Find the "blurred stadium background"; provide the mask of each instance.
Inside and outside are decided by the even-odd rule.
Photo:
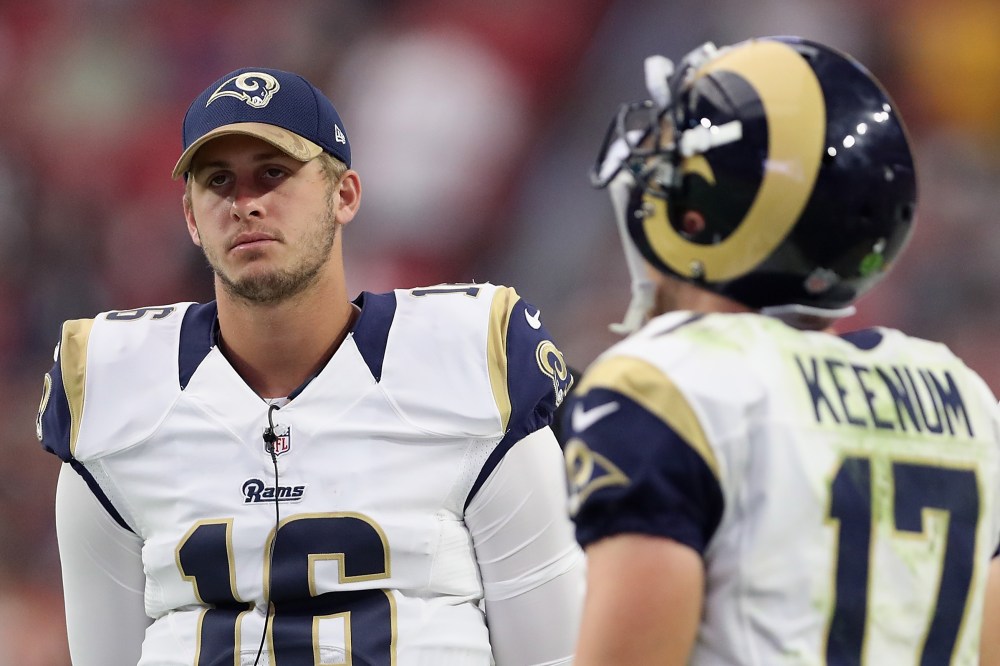
[[[641,58],[656,52],[676,58],[708,39],[723,45],[755,35],[800,34],[857,55],[883,81],[907,119],[918,152],[921,201],[913,244],[882,290],[866,298],[847,328],[883,323],[948,343],[1000,391],[1000,359],[994,341],[1000,328],[1000,150],[1000,4],[993,0],[671,0],[294,0],[278,3],[255,0],[3,0],[0,4],[0,392],[10,430],[0,440],[4,473],[0,500],[0,665],[53,666],[68,664],[52,509],[57,460],[38,449],[32,424],[60,322],[110,309],[211,298],[210,273],[185,233],[180,204],[182,186],[168,177],[179,150],[181,117],[189,100],[212,80],[235,67],[259,65],[299,71],[328,91],[344,119],[364,186],[362,213],[345,232],[352,292],[450,281],[486,280],[510,284],[538,307],[573,367],[583,368],[614,338],[606,326],[623,315],[629,286],[606,196],[589,188],[587,173],[607,123],[619,102],[643,97]]]

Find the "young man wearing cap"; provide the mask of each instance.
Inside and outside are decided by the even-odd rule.
[[[192,239],[203,250],[214,274],[216,300],[115,311],[63,324],[53,369],[47,376],[37,424],[43,446],[63,459],[56,504],[70,648],[75,665],[139,664],[551,664],[570,663],[579,615],[584,563],[565,513],[566,494],[561,454],[548,425],[573,378],[534,309],[507,286],[458,283],[347,298],[340,231],[358,212],[361,190],[344,125],[327,97],[295,73],[247,68],[221,77],[194,100],[183,122],[184,150],[173,173],[186,179],[183,210]]]

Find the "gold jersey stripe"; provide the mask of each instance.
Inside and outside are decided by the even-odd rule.
[[[94,319],[81,319],[64,322],[60,345],[60,368],[64,390],[67,398],[71,421],[69,446],[71,454],[75,456],[75,449],[80,429],[85,396],[87,357],[89,339],[94,323]]]
[[[704,460],[715,476],[719,476],[718,462],[698,419],[687,400],[676,384],[657,367],[640,358],[619,356],[597,363],[586,372],[577,390],[581,396],[596,387],[617,392],[631,399],[665,423],[685,441]]]
[[[501,416],[503,430],[506,431],[511,413],[511,406],[508,388],[507,345],[507,332],[512,310],[520,297],[513,288],[504,287],[496,290],[492,299],[490,317],[487,348],[489,377],[494,398]]]

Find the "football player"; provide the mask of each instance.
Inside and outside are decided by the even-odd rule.
[[[567,514],[563,458],[548,423],[573,380],[538,311],[509,287],[488,284],[448,284],[347,298],[342,252],[342,229],[358,212],[361,190],[344,124],[325,95],[297,74],[271,69],[241,69],[219,78],[191,103],[183,123],[183,151],[172,175],[185,178],[183,209],[188,231],[213,269],[216,300],[112,311],[64,324],[36,423],[42,445],[65,461],[57,487],[57,524],[70,648],[75,666],[251,664],[463,665],[568,663],[574,647],[582,599],[583,557]]]
[[[945,346],[883,327],[838,334],[833,325],[892,268],[913,229],[917,190],[913,159],[899,111],[882,86],[853,58],[820,44],[790,37],[754,39],[719,49],[708,43],[675,65],[658,55],[645,61],[649,100],[623,106],[612,124],[592,176],[596,185],[609,189],[633,275],[633,303],[619,329],[633,332],[590,365],[565,407],[566,457],[577,536],[588,556],[587,593],[577,664],[964,664],[977,663],[982,625],[985,654],[996,645],[996,598],[985,599],[1000,534],[1000,430],[996,399],[984,382]]]

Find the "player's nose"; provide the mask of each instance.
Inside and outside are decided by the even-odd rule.
[[[249,184],[243,184],[237,183],[231,194],[231,215],[234,221],[239,222],[262,217],[265,214],[261,191]]]

